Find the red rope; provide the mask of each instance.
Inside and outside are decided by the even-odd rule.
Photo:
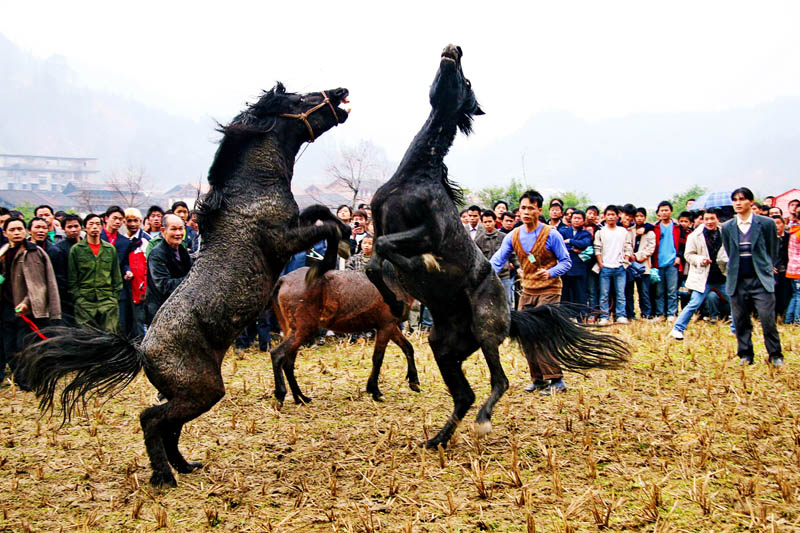
[[[26,316],[21,314],[17,315],[24,320],[29,326],[31,330],[35,333],[43,340],[48,340],[48,337],[45,336],[34,322]]]

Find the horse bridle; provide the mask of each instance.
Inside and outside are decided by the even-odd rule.
[[[314,142],[315,138],[315,135],[312,127],[308,120],[308,118],[311,114],[327,105],[332,111],[335,121],[334,125],[338,127],[339,120],[335,108],[331,102],[325,91],[320,91],[323,97],[323,101],[309,110],[298,114],[291,114],[287,113],[279,114],[280,117],[293,118],[302,120],[308,129],[311,138],[310,142]]]

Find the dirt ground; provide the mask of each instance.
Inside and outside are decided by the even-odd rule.
[[[150,473],[138,421],[138,411],[152,403],[155,392],[143,375],[110,402],[91,404],[87,414],[58,430],[59,419],[39,418],[35,397],[6,386],[0,390],[0,531],[222,530],[227,531],[591,531],[599,529],[663,531],[800,530],[800,412],[800,382],[797,378],[800,329],[780,326],[787,366],[776,373],[766,366],[760,333],[757,342],[758,364],[742,370],[735,355],[735,340],[725,324],[694,323],[683,342],[668,341],[666,323],[638,323],[611,329],[631,342],[635,355],[624,370],[567,376],[568,393],[548,398],[524,393],[528,367],[514,344],[500,349],[511,386],[493,414],[494,432],[479,441],[472,431],[473,407],[447,450],[428,452],[417,447],[426,434],[434,434],[453,409],[424,336],[413,335],[423,392],[414,394],[404,382],[405,361],[394,344],[387,352],[381,384],[386,401],[376,402],[363,392],[371,363],[371,344],[336,342],[304,349],[298,359],[298,381],[314,402],[301,407],[290,400],[278,411],[271,395],[273,381],[268,355],[252,349],[239,357],[229,353],[223,368],[228,394],[212,411],[186,426],[180,445],[188,459],[204,461],[203,470],[178,477],[178,489],[153,490],[147,483]],[[463,365],[481,403],[488,394],[488,371],[479,353]]]

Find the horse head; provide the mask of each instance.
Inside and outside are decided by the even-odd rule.
[[[224,128],[226,132],[272,132],[281,133],[298,141],[298,145],[304,142],[311,142],[328,130],[347,120],[349,111],[337,107],[343,103],[348,103],[348,89],[339,88],[303,94],[287,92],[282,83],[278,82],[275,87],[263,93],[259,100],[237,116],[230,125]]]
[[[445,47],[441,55],[440,65],[430,90],[430,100],[432,107],[438,111],[440,115],[450,117],[456,121],[457,125],[462,132],[467,133],[471,131],[472,116],[484,114],[479,105],[472,89],[470,81],[465,77],[462,69],[461,60],[463,53],[461,47],[450,44]]]

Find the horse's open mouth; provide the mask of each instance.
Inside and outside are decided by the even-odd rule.
[[[452,45],[448,45],[443,51],[441,57],[442,61],[449,61],[453,63],[458,64],[460,56],[460,51],[457,46]]]

